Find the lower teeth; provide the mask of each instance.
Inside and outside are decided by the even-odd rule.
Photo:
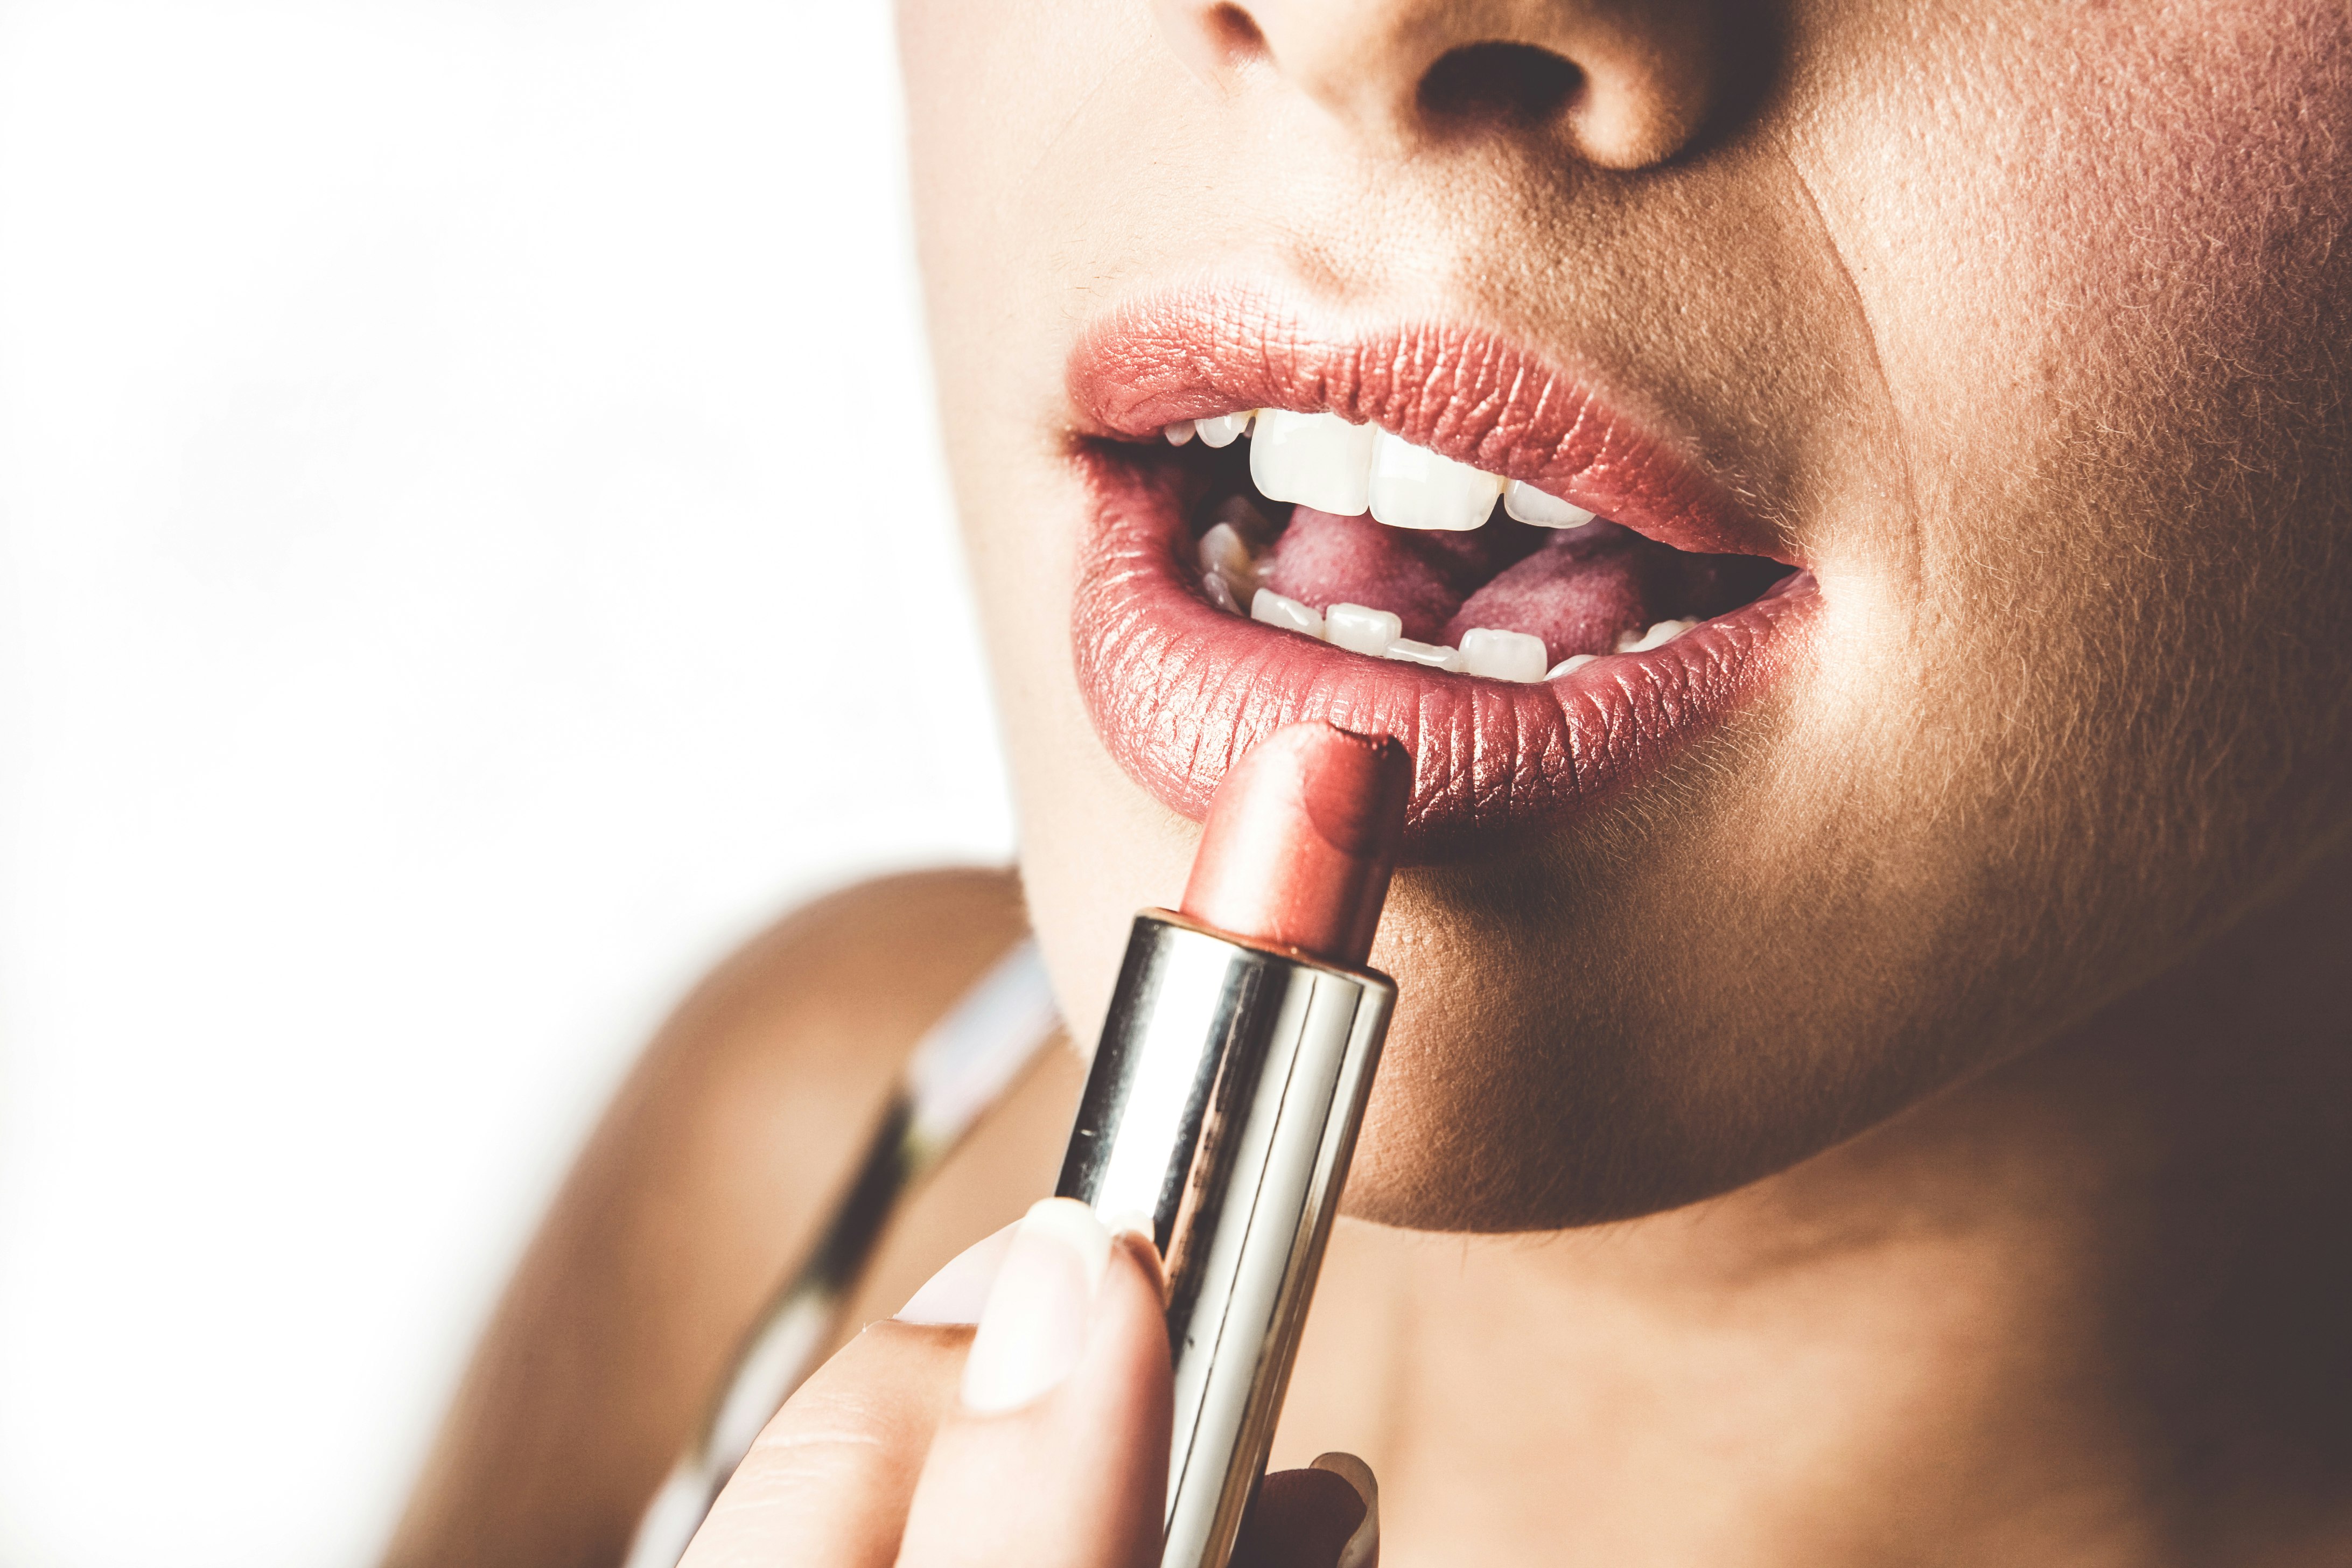
[[[1321,640],[1326,635],[1326,618],[1309,606],[1265,588],[1259,588],[1253,598],[1250,610],[1251,619],[1284,629],[1300,632]]]
[[[1196,551],[1203,593],[1218,609],[1370,657],[1388,658],[1435,669],[1524,683],[1558,679],[1598,660],[1601,655],[1578,653],[1549,667],[1543,641],[1533,635],[1496,628],[1474,628],[1465,633],[1460,647],[1433,645],[1402,637],[1402,618],[1393,612],[1349,603],[1334,604],[1323,611],[1260,585],[1257,556],[1243,527],[1264,524],[1255,510],[1236,496],[1217,509],[1218,521],[1199,539]],[[1643,653],[1664,646],[1698,624],[1691,619],[1667,619],[1618,637],[1615,653]]]
[[[1454,647],[1433,645],[1399,637],[1384,650],[1382,657],[1451,672],[1465,672],[1466,665],[1459,650]]]
[[[1637,637],[1630,632],[1620,637],[1615,651],[1622,653],[1633,653],[1647,651],[1662,646],[1693,627],[1697,622],[1688,619],[1671,619],[1655,623]]]

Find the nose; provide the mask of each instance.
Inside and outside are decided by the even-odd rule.
[[[1268,67],[1367,140],[1393,149],[1436,143],[1500,125],[1524,130],[1559,128],[1577,154],[1597,166],[1631,171],[1671,159],[1705,127],[1721,98],[1734,0],[1253,0],[1247,5],[1154,0],[1163,36],[1197,73],[1229,90]]]

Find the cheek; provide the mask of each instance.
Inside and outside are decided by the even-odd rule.
[[[1143,267],[1182,223],[1136,195],[1166,149],[1155,141],[1199,89],[1153,37],[1150,8],[1140,5],[910,0],[899,8],[918,236],[944,430],[1016,787],[1024,879],[1032,917],[1076,1042],[1089,1049],[1136,910],[1176,901],[1198,831],[1152,801],[1119,771],[1095,736],[1072,675],[1070,605],[1087,499],[1070,470],[1041,446],[1040,431],[1067,419],[1062,365],[1074,319],[1098,305],[1103,281]]]
[[[1977,555],[2011,546],[2012,570],[2031,549],[2053,542],[2042,518],[2097,492],[2109,502],[2084,521],[2108,543],[2171,532],[2221,502],[2231,448],[2270,434],[2243,395],[2252,382],[2286,399],[2342,393],[2333,350],[2344,321],[2341,247],[2352,169],[2352,31],[2339,0],[2321,4],[2158,7],[2001,6],[1997,26],[1960,7],[1938,32],[1935,13],[1922,13],[1902,48],[1841,49],[1825,16],[1820,57],[1800,65],[1808,110],[1797,155],[1851,277],[1908,437],[1908,481],[1948,539]]]
[[[1914,657],[1924,713],[1903,746],[1944,771],[1930,780],[1891,753],[1883,765],[1912,798],[1973,796],[2011,840],[1986,852],[2113,909],[2121,885],[2149,877],[2166,885],[2144,919],[2172,920],[2224,878],[2250,887],[2289,851],[2261,841],[2309,805],[2338,816],[2347,741],[2321,695],[2352,677],[2342,654],[2281,629],[2342,623],[2352,601],[2334,542],[2347,524],[2347,228],[2352,219],[2352,26],[2339,0],[2324,4],[2156,7],[1999,6],[1998,26],[1979,13],[1905,12],[1903,46],[1842,47],[1837,26],[1869,20],[1824,13],[1801,35],[1821,41],[1795,69],[1803,103],[1794,153],[1849,273],[1904,437],[1900,484],[1919,535],[1919,582],[1906,588],[1927,633]]]
[[[1173,908],[1181,897],[1199,833],[1193,825],[1171,814],[1127,778],[1097,739],[1071,675],[1067,593],[1040,593],[994,590],[990,642],[1019,816],[1021,868],[1027,906],[1076,1047],[1090,1051],[1119,965],[1133,915],[1145,907]]]

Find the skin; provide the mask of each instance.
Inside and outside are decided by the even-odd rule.
[[[1491,37],[1490,18],[1400,3],[1255,6],[1264,52],[1223,58],[1212,88],[1163,39],[1190,23],[1114,4],[908,7],[903,18],[918,200],[949,439],[1013,739],[1031,907],[1074,1018],[1099,1016],[1129,909],[1180,887],[1192,831],[1129,782],[1097,742],[1071,679],[1066,610],[1085,541],[1062,365],[1079,326],[1122,298],[1200,273],[1272,279],[1383,316],[1431,311],[1496,325],[1555,361],[1590,365],[1616,400],[1672,432],[1759,512],[1821,581],[1824,605],[1804,668],[1661,784],[1494,858],[1402,878],[1376,958],[1405,988],[1352,1193],[1360,1214],[1406,1226],[1522,1230],[1635,1215],[1727,1189],[1846,1138],[1954,1080],[2033,1048],[2189,952],[2344,839],[2348,805],[2346,649],[2288,631],[2343,624],[2352,592],[2335,549],[2351,509],[2345,384],[2352,51],[2339,7],[1840,6],[1777,13],[1699,141],[1630,173],[1579,160],[1572,128],[1433,125],[1402,87],[1373,102],[1355,72],[1402,85],[1449,37]]]
[[[1654,782],[1491,856],[1402,871],[1372,958],[1403,994],[1275,1457],[1349,1447],[1381,1471],[1384,1550],[1411,1563],[2338,1563],[2352,1552],[2352,1367],[2338,1324],[2352,1281],[2352,23],[2339,4],[1625,5],[1266,0],[1243,8],[1047,0],[987,6],[901,0],[918,214],[946,427],[1019,789],[1026,904],[1077,1037],[1093,1033],[1133,908],[1175,901],[1197,832],[1133,783],[1097,744],[1072,673],[1068,606],[1087,540],[1063,367],[1078,333],[1123,298],[1203,276],[1267,281],[1369,314],[1438,314],[1497,330],[1589,375],[1762,515],[1823,595],[1804,654],[1778,685]],[[1514,81],[1449,53],[1499,38],[1576,62],[1592,90],[1546,116],[1512,114]],[[916,1335],[843,1374],[879,1391],[912,1375],[950,1423],[955,1357]],[[893,1540],[905,1504],[809,1504]],[[641,1122],[605,1149],[617,1164],[666,1146]],[[528,1354],[527,1312],[484,1357]],[[1123,1562],[1107,1526],[1072,1561]],[[893,1462],[921,1468],[920,1421]]]
[[[704,980],[651,1044],[580,1157],[493,1317],[384,1562],[394,1566],[619,1563],[644,1503],[693,1430],[708,1391],[771,1290],[811,1242],[918,1037],[1022,931],[1019,889],[1002,871],[905,876],[845,890],[782,920]],[[1010,1222],[1053,1177],[1082,1072],[1072,1057],[1050,1056],[898,1218],[846,1321],[845,1334],[895,1310],[929,1274],[974,1237]]]

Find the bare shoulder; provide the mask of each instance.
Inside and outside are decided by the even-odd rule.
[[[796,1237],[813,1223],[923,1031],[1027,931],[1017,881],[1009,869],[937,869],[882,878],[835,891],[784,916],[719,964],[683,1002],[650,1045],[582,1161],[583,1178],[607,1164],[621,1185],[658,1205],[683,1201],[687,1186],[698,1211],[728,1225],[730,1214]]]
[[[1018,883],[1010,869],[938,869],[875,879],[812,900],[756,935],[701,980],[657,1033],[583,1149],[487,1329],[387,1559],[391,1563],[569,1563],[617,1561],[642,1504],[682,1443],[738,1340],[775,1283],[811,1239],[915,1042],[1027,929]],[[987,1212],[929,1215],[939,1200],[919,1205],[877,1272],[892,1287],[958,1232],[1020,1196],[1054,1142],[1067,1066],[1048,1072],[960,1157],[969,1176],[954,1183]]]
[[[951,996],[1027,931],[1018,879],[1009,868],[946,868],[902,873],[863,881],[825,894],[777,919],[716,967],[684,1003],[661,1038],[666,1040],[769,1019],[864,1021],[868,1016],[919,1005],[924,995]]]
[[[918,1035],[1027,930],[1018,881],[1009,868],[935,868],[877,879],[831,892],[783,916],[723,962],[688,997],[653,1042],[646,1062],[653,1075],[742,1068],[794,1075],[808,1093],[836,1084],[852,1090],[887,1080]]]

